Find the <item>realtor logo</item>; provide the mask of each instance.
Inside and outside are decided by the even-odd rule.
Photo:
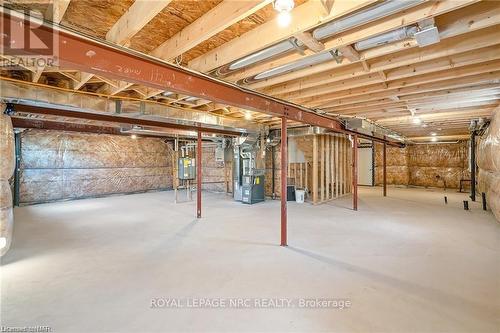
[[[6,69],[25,69],[51,67],[57,65],[58,45],[58,32],[43,26],[43,20],[47,13],[52,13],[52,5],[49,5],[44,14],[40,11],[27,9],[21,10],[15,10],[4,7],[0,7],[1,15],[1,20],[0,24],[1,30],[1,39],[0,50],[2,57],[1,68]],[[24,8],[36,8],[35,3],[32,7],[26,2]]]

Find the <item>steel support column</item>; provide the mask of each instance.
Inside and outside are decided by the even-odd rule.
[[[281,241],[280,246],[287,246],[287,175],[288,163],[287,140],[287,120],[283,117],[281,121]]]
[[[475,145],[476,139],[476,131],[472,131],[471,134],[471,153],[470,157],[471,173],[471,193],[470,195],[471,201],[475,202],[476,200],[476,156],[475,149],[476,143]]]
[[[358,171],[357,167],[358,161],[358,136],[354,135],[353,145],[352,150],[352,174],[353,202],[353,210],[357,211],[358,203]]]
[[[202,207],[201,205],[202,195],[201,197],[202,185],[202,162],[201,164],[202,156],[202,141],[201,136],[202,132],[198,130],[197,135],[197,148],[196,159],[197,181],[197,218],[201,218]]]
[[[384,141],[383,146],[383,195],[384,197],[387,196],[387,158],[386,160],[387,154],[387,145]]]

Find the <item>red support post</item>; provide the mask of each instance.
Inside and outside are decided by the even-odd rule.
[[[384,197],[387,196],[387,172],[386,168],[387,166],[386,153],[387,145],[384,141],[383,146],[383,195]]]
[[[357,211],[358,203],[358,170],[357,165],[358,161],[358,137],[355,133],[353,143],[353,148],[352,161],[353,159],[352,168],[352,173],[353,177],[352,177],[353,199],[353,210]]]
[[[201,131],[197,131],[197,149],[196,158],[197,180],[197,218],[201,218],[201,201],[202,181],[202,162],[201,164],[202,156],[202,148]]]
[[[287,246],[287,175],[288,164],[287,141],[287,120],[283,117],[281,121],[281,241],[280,246]]]

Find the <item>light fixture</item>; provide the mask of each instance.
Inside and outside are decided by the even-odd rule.
[[[133,139],[137,139],[137,135],[136,134],[132,134],[131,137]]]
[[[289,25],[291,21],[291,14],[288,12],[280,12],[277,17],[278,25],[282,27],[285,27]]]
[[[294,7],[294,5],[295,5],[293,0],[274,0],[273,5],[274,9],[279,13],[277,19],[279,25],[283,27],[287,26],[289,25],[291,21],[291,17],[290,13]]]
[[[435,136],[438,134],[435,132],[431,132],[430,134],[431,136]]]
[[[438,140],[438,138],[436,137],[432,137],[431,140],[433,142],[437,142]]]
[[[419,123],[420,125],[422,121],[421,118],[417,117],[413,117],[412,120],[413,124],[419,125]]]
[[[245,116],[243,117],[247,120],[252,120],[252,115],[251,113],[247,111],[246,113],[245,111]]]

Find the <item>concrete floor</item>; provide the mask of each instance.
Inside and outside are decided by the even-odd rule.
[[[467,195],[448,190],[449,205],[443,205],[443,191],[415,189],[389,189],[389,198],[382,198],[380,189],[361,188],[359,212],[350,211],[350,197],[320,206],[289,204],[289,248],[279,247],[279,200],[251,206],[235,203],[223,195],[204,194],[204,218],[196,222],[194,203],[173,204],[173,193],[163,192],[56,203],[17,208],[13,249],[2,259],[1,278],[1,320],[3,326],[51,326],[55,332],[149,331],[248,331],[428,332],[500,332],[500,225],[491,214],[480,210],[479,204],[471,204],[472,211],[464,211],[461,206]],[[295,306],[300,298],[329,298],[348,299],[352,305],[346,309],[260,308],[151,308],[152,298],[176,298],[179,303],[205,298],[239,298],[288,298]]]

